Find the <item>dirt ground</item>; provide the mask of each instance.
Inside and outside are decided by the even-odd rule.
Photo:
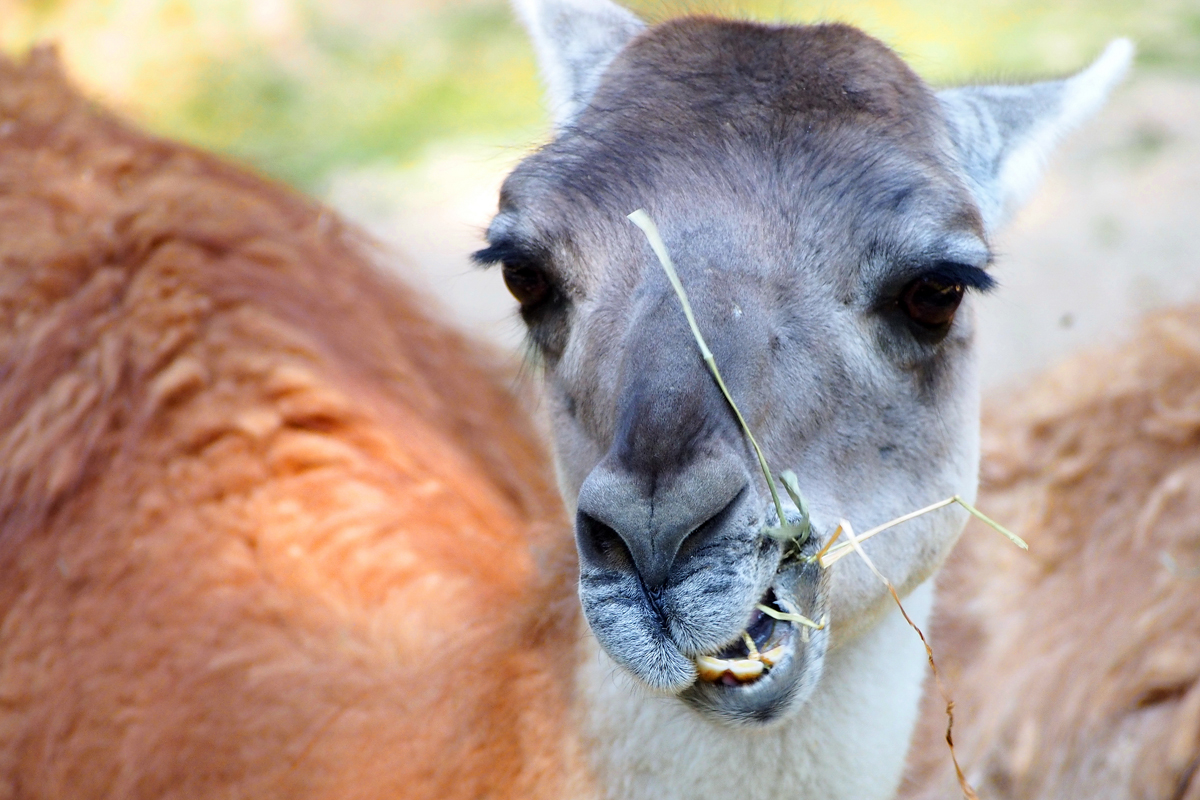
[[[1016,219],[996,238],[998,291],[980,303],[980,349],[985,386],[1012,384],[1078,348],[1118,340],[1143,311],[1200,296],[1200,80],[1141,74],[1117,91],[1107,109],[1064,143],[1049,166],[1045,181]],[[468,261],[469,253],[480,246],[483,230],[494,210],[499,182],[523,153],[482,147],[431,152],[417,168],[387,172],[368,170],[338,173],[330,182],[326,200],[378,237],[390,251],[383,256],[444,306],[452,320],[514,352],[520,349],[521,327],[497,273],[475,270]]]

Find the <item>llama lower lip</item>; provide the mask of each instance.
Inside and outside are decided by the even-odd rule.
[[[737,639],[714,654],[699,656],[695,660],[698,675],[701,681],[731,687],[754,683],[766,676],[776,664],[782,661],[788,651],[793,626],[788,622],[775,619],[762,611],[763,606],[781,611],[773,589],[769,589],[756,605],[746,626]]]
[[[758,613],[751,613],[745,624],[748,628],[723,647],[706,655],[719,663],[706,665],[708,674],[693,682],[679,697],[692,708],[725,724],[756,727],[773,724],[811,697],[821,679],[829,634],[828,627],[813,628],[797,621],[772,619],[767,623]],[[805,559],[789,559],[781,564],[768,592],[760,599],[761,605],[779,612],[823,620],[828,618],[830,573]],[[730,664],[720,662],[749,659],[752,642],[762,665],[742,672],[745,679],[740,680]],[[809,546],[814,552],[818,544],[814,540]]]
[[[794,627],[790,622],[775,619],[763,612],[762,607],[782,610],[773,590],[769,588],[750,615],[750,620],[738,637],[714,654],[695,657],[696,672],[702,681],[722,686],[733,687],[754,684],[769,675],[773,668],[784,660],[790,650]]]

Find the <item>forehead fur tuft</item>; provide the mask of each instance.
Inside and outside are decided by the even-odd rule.
[[[657,110],[656,117],[675,127],[682,121],[725,121],[744,131],[766,124],[775,138],[795,126],[806,129],[819,122],[854,118],[860,124],[873,119],[899,129],[922,128],[936,117],[934,97],[918,76],[883,43],[848,25],[775,26],[705,17],[685,17],[656,26],[632,41],[608,70],[592,103],[592,115]],[[589,125],[586,112],[580,127]]]

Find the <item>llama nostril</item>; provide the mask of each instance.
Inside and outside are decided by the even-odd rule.
[[[636,491],[638,483],[625,474],[598,470],[585,483],[580,495],[576,527],[576,537],[582,568],[591,571],[605,571],[637,576],[644,589],[649,592],[665,587],[674,563],[692,555],[726,532],[726,524],[734,508],[745,495],[745,480],[731,480],[717,488],[709,481],[705,491],[695,491],[696,486],[676,485],[650,494]]]
[[[626,572],[635,571],[635,566],[629,550],[622,538],[614,529],[585,513],[578,513],[576,537],[581,560],[589,566]]]

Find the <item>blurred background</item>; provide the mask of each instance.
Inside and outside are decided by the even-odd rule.
[[[520,347],[521,329],[497,273],[476,271],[468,261],[493,210],[500,180],[516,161],[550,135],[532,53],[503,0],[0,0],[0,48],[18,57],[36,42],[55,41],[71,75],[88,93],[151,131],[225,154],[333,205],[384,243],[383,258],[416,282],[459,323],[513,351]],[[848,21],[895,47],[921,75],[936,85],[985,81],[1018,81],[1064,74],[1084,66],[1114,36],[1129,36],[1140,47],[1136,71],[1101,116],[1071,138],[1054,158],[1042,189],[996,242],[1001,290],[982,302],[983,371],[988,385],[1011,383],[1080,346],[1116,339],[1144,310],[1200,296],[1200,0],[753,0],[677,2],[637,0],[630,7],[650,22],[686,12],[714,12],[767,21]]]

